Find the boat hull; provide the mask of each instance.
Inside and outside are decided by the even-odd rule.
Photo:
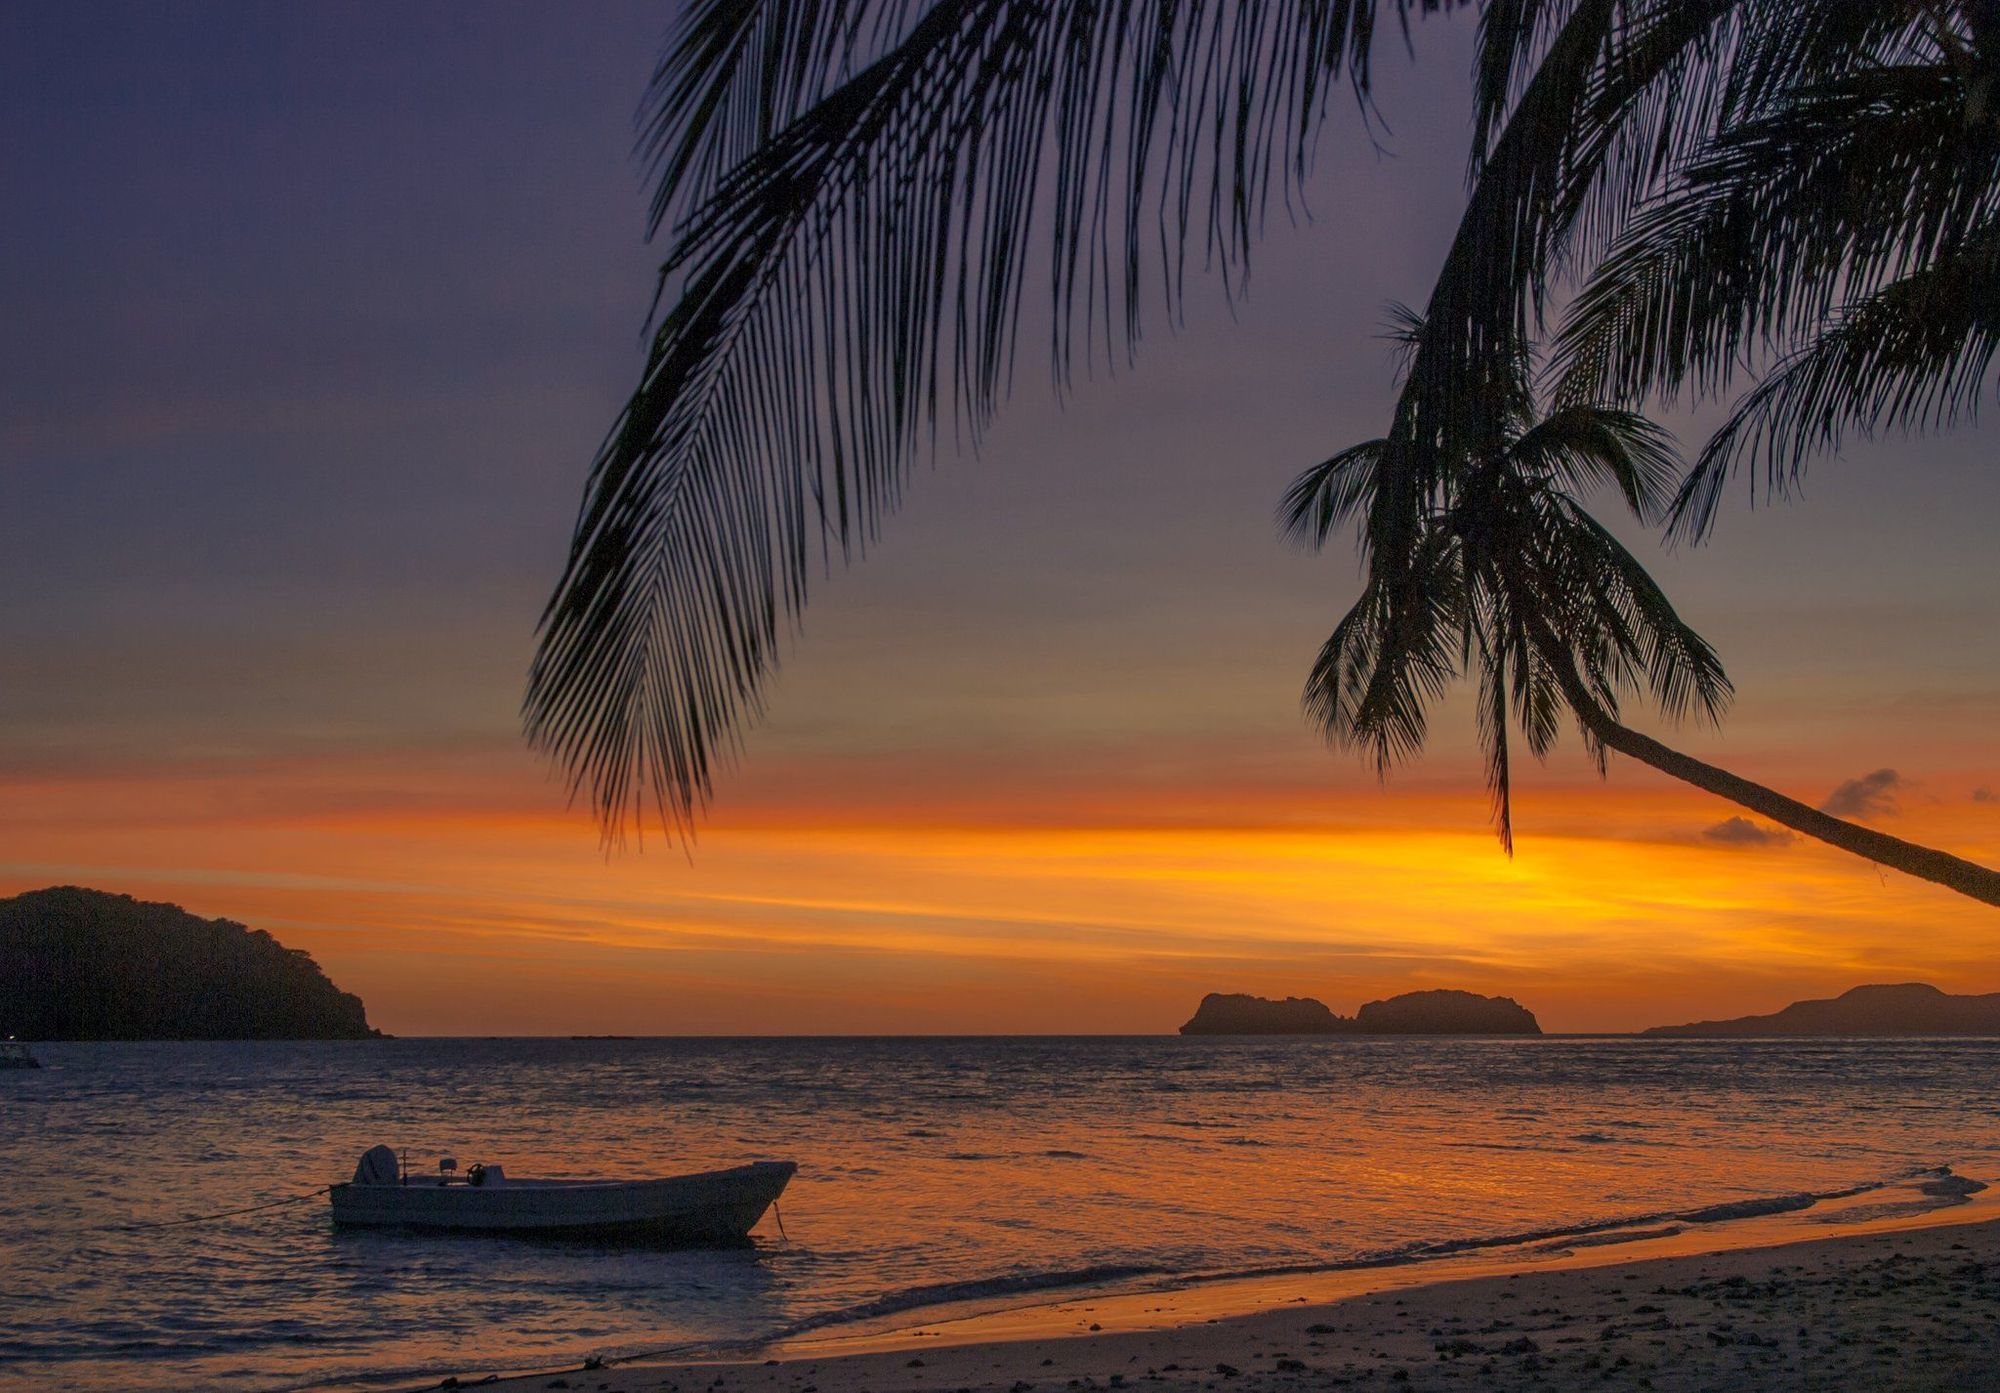
[[[342,1227],[396,1227],[433,1231],[561,1238],[593,1238],[689,1245],[740,1245],[782,1192],[797,1168],[793,1162],[759,1162],[724,1170],[646,1181],[552,1181],[510,1180],[487,1186],[425,1182],[392,1185],[338,1184],[329,1189],[333,1221]]]

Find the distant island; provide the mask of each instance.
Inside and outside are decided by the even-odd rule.
[[[1510,998],[1483,996],[1459,990],[1427,990],[1408,993],[1364,1004],[1355,1017],[1338,1016],[1317,999],[1292,997],[1276,1000],[1243,994],[1210,993],[1203,998],[1193,1018],[1179,1028],[1182,1035],[1408,1035],[1489,1034],[1540,1035],[1541,1031],[1534,1014]]]
[[[381,1035],[369,1027],[361,998],[338,989],[304,950],[285,947],[269,934],[225,919],[204,920],[172,904],[140,901],[129,896],[65,885],[0,899],[0,1032],[34,1040],[363,1039]]]
[[[1799,1001],[1773,1014],[1650,1028],[1640,1033],[1647,1036],[1674,1037],[1966,1035],[2000,1035],[2000,994],[1952,995],[1924,982],[1857,986],[1837,998]]]

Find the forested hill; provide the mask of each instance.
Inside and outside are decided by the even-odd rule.
[[[66,885],[0,899],[0,1034],[35,1040],[236,1039],[352,1039],[373,1037],[360,997],[338,990],[304,950],[286,948],[269,934],[225,919],[204,920],[172,904],[140,901],[128,896]]]
[[[1798,1001],[1773,1014],[1650,1028],[1643,1033],[1650,1036],[1691,1037],[1953,1035],[2000,1036],[2000,993],[1955,996],[1927,983],[1857,985],[1837,998]]]

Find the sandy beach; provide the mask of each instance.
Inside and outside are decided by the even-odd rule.
[[[778,1346],[756,1361],[693,1364],[642,1363],[534,1374],[483,1385],[511,1390],[545,1389],[616,1393],[1091,1393],[1126,1387],[1169,1393],[1277,1393],[1333,1387],[1532,1389],[1950,1390],[2000,1388],[2000,1225],[1986,1205],[1968,1205],[1956,1215],[1938,1214],[1831,1238],[1630,1260],[1610,1260],[1581,1248],[1548,1255],[1548,1266],[1378,1289],[1327,1303],[1300,1296],[1254,1314],[1193,1318],[1196,1307],[1165,1311],[1158,1297],[1085,1300],[869,1337],[877,1348]],[[1146,1304],[1173,1325],[1120,1331],[1097,1317],[1128,1319]],[[1032,1338],[987,1338],[1012,1320],[1047,1331]]]

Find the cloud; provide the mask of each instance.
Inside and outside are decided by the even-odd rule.
[[[2000,794],[1996,794],[1990,787],[1981,786],[1973,790],[1971,797],[1973,802],[1985,804],[2000,803]]]
[[[1787,845],[1795,840],[1794,834],[1782,828],[1761,826],[1741,816],[1734,816],[1703,830],[1701,835],[1705,840],[1721,845],[1735,847],[1770,847]]]
[[[1889,815],[1899,811],[1899,806],[1893,795],[1894,790],[1908,787],[1908,783],[1894,769],[1884,768],[1840,784],[1820,806],[1820,810],[1831,815],[1847,817],[1854,816]]]

